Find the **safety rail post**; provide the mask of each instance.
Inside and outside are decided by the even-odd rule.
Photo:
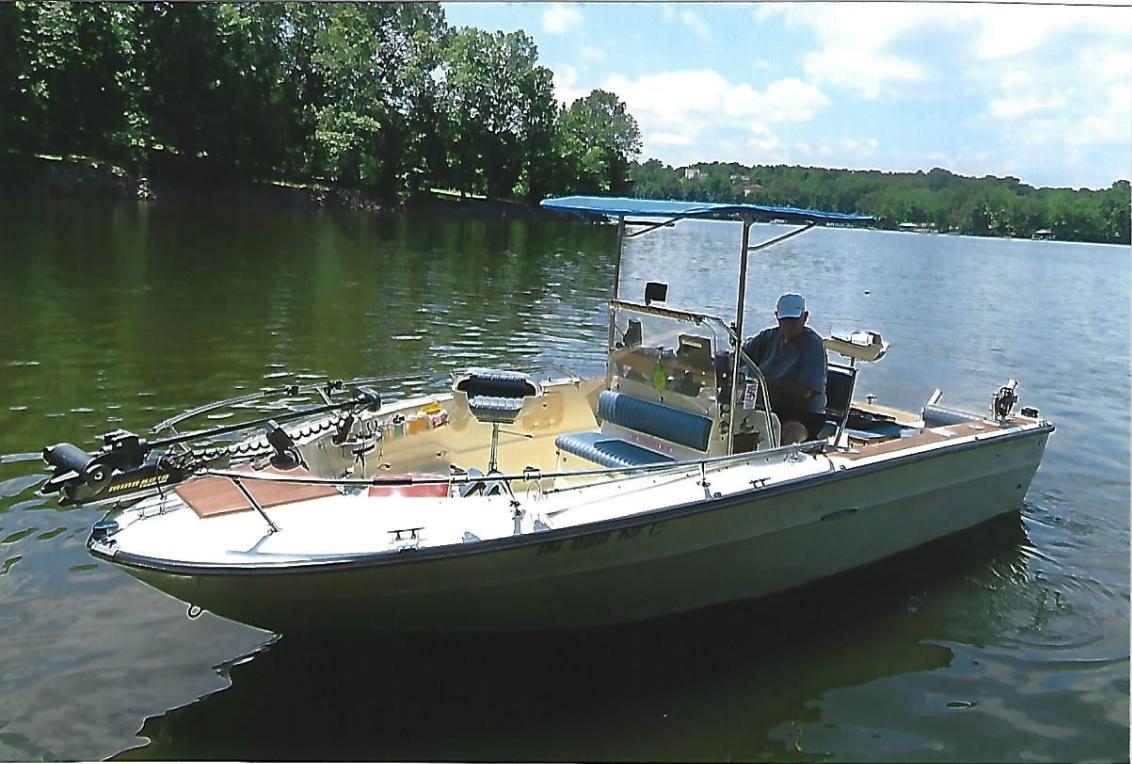
[[[753,221],[749,215],[742,215],[742,230],[741,259],[739,273],[739,286],[735,326],[735,338],[736,344],[733,360],[729,413],[728,436],[728,454],[734,454],[734,445],[736,414],[738,402],[738,388],[741,350],[743,339],[743,318],[745,302],[746,282],[748,259],[750,227]]]
[[[616,246],[614,268],[608,312],[607,363],[605,385],[607,390],[612,382],[613,374],[613,363],[612,358],[616,333],[615,319],[616,309],[614,305],[618,298],[621,263],[622,259],[625,235],[625,219],[622,215],[618,217],[616,240]]]
[[[232,481],[252,506],[267,524],[270,529],[270,533],[274,533],[280,530],[267,515],[263,509],[238,477],[230,477]]]

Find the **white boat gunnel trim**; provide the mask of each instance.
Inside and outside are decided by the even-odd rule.
[[[927,444],[923,450],[899,455],[884,463],[864,463],[851,468],[831,468],[827,471],[754,487],[749,490],[724,496],[708,497],[698,501],[593,523],[581,528],[572,526],[509,537],[482,541],[471,548],[461,544],[378,552],[366,556],[341,559],[314,560],[304,563],[257,563],[248,566],[234,565],[177,564],[116,551],[103,546],[93,551],[97,556],[117,564],[182,575],[225,575],[229,573],[274,575],[307,573],[312,568],[323,570],[360,568],[416,563],[537,546],[544,543],[566,541],[635,528],[645,528],[671,521],[814,487],[827,482],[856,479],[899,465],[912,464],[936,457],[941,452],[952,454],[972,450],[981,436],[976,435],[960,440]],[[1008,430],[992,436],[1003,443],[1050,433],[1054,430],[1053,424],[1043,423],[1033,428]],[[846,517],[858,511],[857,507],[846,507],[823,515],[818,521]]]

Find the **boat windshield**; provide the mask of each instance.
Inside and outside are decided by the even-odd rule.
[[[729,344],[722,322],[691,314],[619,303],[613,306],[613,334],[609,351],[611,381],[623,388],[652,388],[660,397],[680,396],[689,407],[706,410],[719,399],[717,370],[727,369]]]

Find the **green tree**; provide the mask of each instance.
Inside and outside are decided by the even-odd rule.
[[[453,180],[461,190],[480,191],[493,198],[512,195],[524,170],[531,181],[531,169],[535,169],[534,186],[543,185],[546,176],[544,156],[553,136],[549,71],[537,65],[537,47],[525,32],[491,33],[467,26],[454,34],[445,52],[442,76],[453,128],[452,153]],[[537,148],[528,147],[528,139],[536,141]]]
[[[390,197],[403,187],[410,173],[417,175],[421,170],[420,152],[423,144],[413,138],[414,119],[421,104],[434,105],[436,83],[430,74],[440,61],[439,42],[448,35],[442,11],[437,4],[357,4],[330,5],[324,28],[317,30],[312,65],[324,83],[325,100],[315,106],[315,166],[329,178],[345,185],[366,188]]]
[[[616,194],[625,192],[629,188],[630,164],[641,151],[641,137],[638,125],[621,100],[612,92],[596,89],[585,97],[575,100],[561,117],[562,127],[566,137],[562,144],[565,152],[564,159],[572,171],[574,188],[587,192],[608,191]]]
[[[0,17],[0,36],[5,40],[4,87],[6,138],[23,149],[85,155],[117,160],[129,159],[142,127],[136,100],[140,86],[136,68],[132,68],[136,7],[130,5],[76,4],[51,2],[36,4],[18,2],[5,7]]]

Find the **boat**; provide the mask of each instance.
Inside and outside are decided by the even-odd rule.
[[[859,368],[885,359],[890,346],[876,330],[851,330],[826,338],[829,360],[827,424],[815,440],[785,445],[760,369],[741,350],[748,258],[821,224],[871,224],[869,217],[794,208],[577,196],[543,200],[544,208],[614,222],[618,238],[609,313],[605,374],[586,378],[566,372],[472,367],[454,378],[321,380],[285,385],[202,406],[160,423],[146,437],[121,429],[106,433],[98,450],[61,442],[42,451],[52,471],[41,489],[67,505],[98,504],[106,510],[87,540],[89,553],[185,604],[189,617],[204,612],[270,631],[487,632],[587,628],[651,619],[769,595],[852,570],[1019,509],[1055,425],[1019,403],[1014,379],[991,392],[987,411],[972,412],[944,406],[938,389],[919,411],[901,411],[853,395]],[[622,258],[628,241],[698,217],[740,220],[738,304],[731,320],[669,305],[664,281],[650,281],[636,300],[618,293]],[[754,222],[785,219],[792,229],[756,245],[749,240]]]

